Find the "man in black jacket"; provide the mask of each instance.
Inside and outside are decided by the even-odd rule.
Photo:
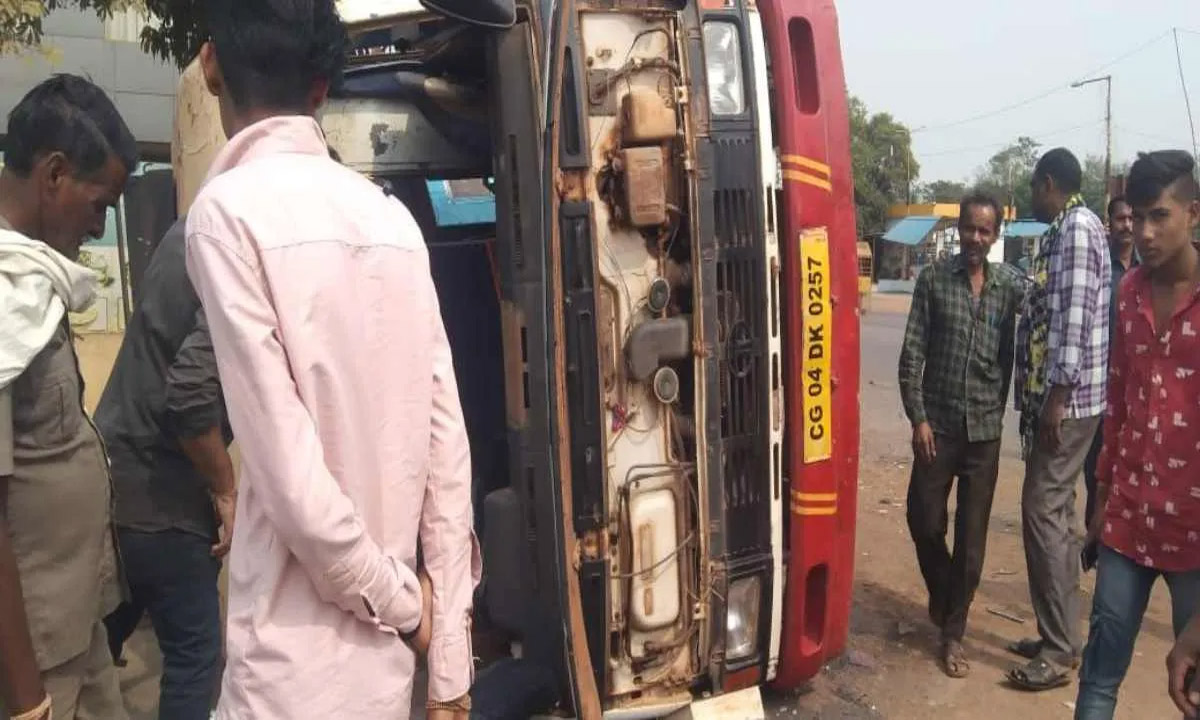
[[[114,660],[144,614],[149,612],[164,659],[158,717],[173,720],[207,720],[220,675],[222,646],[218,579],[220,560],[229,550],[236,498],[233,466],[227,449],[232,438],[225,412],[211,341],[202,308],[188,278],[185,263],[184,219],[180,219],[166,234],[144,274],[139,303],[129,323],[117,360],[96,412],[96,422],[108,447],[115,493],[115,511],[118,539],[132,597],[105,620]]]

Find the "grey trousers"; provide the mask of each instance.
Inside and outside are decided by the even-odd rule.
[[[49,670],[43,670],[41,674],[44,689],[51,696],[53,717],[62,720],[129,720],[119,685],[118,674],[108,647],[106,628],[98,619],[93,628],[92,640],[89,649],[81,655]],[[8,717],[11,713],[0,699],[0,717]]]
[[[1070,668],[1082,653],[1080,580],[1081,568],[1079,555],[1081,547],[1075,508],[1077,483],[1102,418],[1098,417],[1064,421],[1062,428],[1062,443],[1055,453],[1039,446],[1033,449],[1027,462],[1022,497],[1022,519],[1024,544],[1032,603],[1042,644],[1042,659],[1061,668]]]

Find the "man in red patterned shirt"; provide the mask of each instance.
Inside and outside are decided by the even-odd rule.
[[[1127,274],[1119,291],[1117,328],[1113,335],[1107,417],[1104,422],[1104,446],[1097,468],[1097,507],[1088,534],[1098,535],[1101,545],[1090,632],[1081,670],[1075,720],[1112,719],[1119,687],[1128,668],[1152,587],[1160,575],[1166,580],[1171,595],[1175,633],[1181,632],[1200,601],[1200,388],[1200,253],[1191,241],[1200,222],[1200,192],[1191,155],[1180,150],[1142,154],[1129,172],[1128,198],[1134,211],[1134,236],[1143,265]]]

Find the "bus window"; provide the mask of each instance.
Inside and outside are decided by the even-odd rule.
[[[788,25],[788,31],[795,73],[797,110],[806,115],[814,115],[820,111],[820,97],[815,42],[811,24],[805,18],[792,18]]]
[[[495,198],[487,183],[480,179],[448,181],[444,180],[428,181],[427,185],[432,203],[437,227],[457,227],[467,225],[494,224],[496,215]]]

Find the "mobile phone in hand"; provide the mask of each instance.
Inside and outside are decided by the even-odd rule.
[[[1098,560],[1099,545],[1097,541],[1092,541],[1085,544],[1081,552],[1081,564],[1084,572],[1089,572],[1094,569]]]

